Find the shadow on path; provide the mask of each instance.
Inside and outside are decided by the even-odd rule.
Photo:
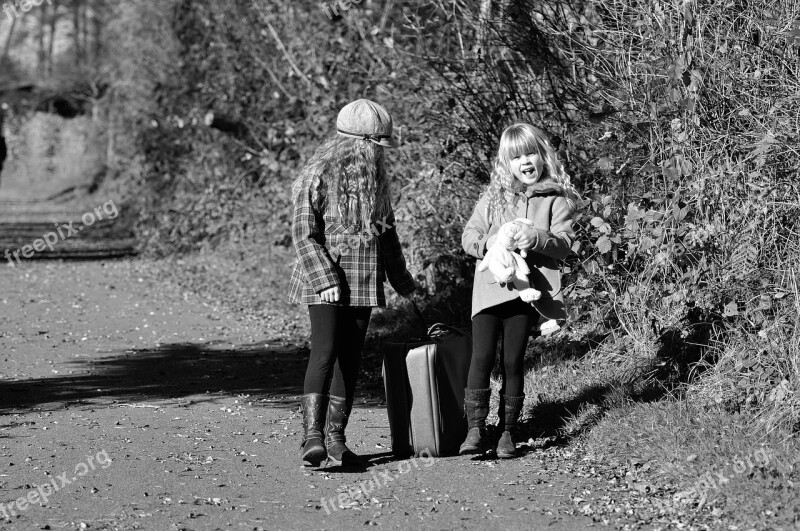
[[[303,377],[308,357],[308,349],[292,346],[256,344],[229,349],[212,344],[169,344],[154,349],[130,350],[98,358],[70,362],[61,370],[73,370],[83,374],[12,381],[0,381],[0,414],[8,414],[39,407],[48,411],[82,403],[135,402],[169,399],[206,394],[223,395],[249,394],[255,401],[263,398],[270,407],[297,408],[302,390]],[[382,391],[371,384],[375,354],[368,351],[365,355],[364,365],[368,371],[362,378],[359,396],[372,404],[379,404],[383,399]]]

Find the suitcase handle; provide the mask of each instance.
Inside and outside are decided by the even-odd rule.
[[[462,335],[464,334],[464,330],[441,323],[436,323],[429,328],[427,333],[429,338],[434,339],[438,339],[450,333],[454,333]]]
[[[427,333],[427,337],[431,339],[436,339],[440,338],[448,333],[457,333],[462,335],[463,331],[457,328],[441,323],[436,323],[430,326],[427,325],[427,322],[416,302],[412,300],[411,302],[413,310],[415,314],[422,324]]]

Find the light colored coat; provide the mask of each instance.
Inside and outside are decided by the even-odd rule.
[[[575,234],[573,228],[573,211],[564,195],[563,189],[556,183],[546,181],[530,186],[523,194],[519,194],[517,204],[505,212],[502,220],[490,220],[486,195],[481,197],[464,229],[462,236],[462,246],[467,253],[479,259],[476,268],[472,301],[472,317],[483,310],[513,300],[520,295],[511,283],[502,286],[495,281],[490,271],[478,271],[477,267],[485,255],[490,238],[493,242],[501,225],[516,218],[525,218],[531,221],[537,234],[537,240],[528,251],[526,261],[531,271],[529,276],[531,285],[542,292],[542,297],[532,304],[544,318],[564,320],[567,316],[561,289],[561,274],[557,262],[569,254]]]

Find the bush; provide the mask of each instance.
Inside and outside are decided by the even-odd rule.
[[[120,26],[121,41],[131,43],[117,59],[116,70],[122,79],[143,78],[144,92],[136,84],[118,83],[116,108],[129,103],[134,107],[131,139],[143,155],[142,183],[147,214],[141,224],[151,249],[164,254],[210,246],[229,240],[258,245],[288,245],[289,185],[321,140],[334,132],[335,115],[346,102],[364,96],[378,100],[391,110],[404,146],[388,156],[396,193],[433,163],[425,160],[437,139],[421,126],[435,98],[427,94],[420,99],[416,81],[397,74],[405,68],[395,47],[405,43],[401,25],[404,2],[397,3],[390,12],[370,0],[338,20],[330,21],[315,1],[286,3],[266,0],[238,0],[224,4],[176,0],[160,6],[160,10],[138,3],[121,10],[143,21],[154,19],[160,35],[151,41],[148,31],[140,37]],[[165,44],[148,59],[132,51],[140,41]],[[207,116],[220,117],[232,125],[230,135],[205,126]]]
[[[653,373],[677,383],[700,373],[699,366],[726,358],[725,349],[759,333],[771,335],[787,315],[773,308],[780,298],[794,299],[791,282],[800,252],[796,237],[799,208],[792,160],[797,154],[798,128],[792,113],[800,101],[800,66],[795,27],[798,14],[789,2],[769,6],[704,2],[606,3],[566,0],[546,4],[522,0],[492,2],[456,2],[445,10],[436,2],[427,2],[425,15],[411,19],[421,38],[433,31],[449,36],[442,41],[476,43],[461,50],[433,50],[426,58],[439,75],[433,87],[452,96],[451,110],[438,116],[451,130],[448,168],[452,176],[470,172],[485,182],[501,129],[513,120],[528,120],[546,130],[586,198],[578,220],[576,254],[567,261],[567,294],[574,322],[596,321],[632,339],[653,362],[672,369]],[[769,362],[766,353],[754,355],[772,368],[758,393],[789,393],[783,381],[798,382],[797,366]],[[691,343],[699,327],[716,327],[691,351],[676,345]],[[787,346],[792,334],[776,336],[777,344]],[[660,337],[662,348],[657,354],[652,347]]]
[[[157,10],[137,1],[121,10],[129,18],[153,19],[160,49],[129,64],[122,53],[116,71],[146,80],[143,84],[117,83],[114,106],[132,105],[128,120],[141,156],[144,214],[141,227],[153,250],[163,254],[236,243],[256,254],[262,245],[289,245],[289,182],[322,139],[333,132],[333,120],[340,106],[361,95],[382,101],[393,113],[403,147],[387,154],[401,234],[414,270],[443,307],[469,290],[472,264],[460,248],[460,232],[484,184],[502,129],[515,119],[529,120],[546,130],[586,200],[576,216],[578,240],[565,266],[565,289],[574,324],[591,323],[625,336],[652,356],[660,337],[665,365],[675,370],[657,373],[678,383],[699,373],[694,366],[726,357],[714,338],[727,342],[772,330],[781,318],[772,305],[795,301],[790,279],[799,255],[797,185],[791,177],[799,138],[794,111],[800,94],[794,7],[785,1],[769,6],[704,2],[597,3],[584,0],[563,0],[546,4],[525,0],[465,1],[393,2],[391,9],[369,0],[332,21],[310,0],[284,4],[275,0],[236,0],[226,3],[173,0]],[[701,350],[688,352],[677,339],[693,337],[698,326],[725,330],[703,335]],[[208,112],[231,123],[230,135],[205,126]],[[781,365],[775,381],[797,381],[796,368]],[[121,28],[125,52],[144,40]]]

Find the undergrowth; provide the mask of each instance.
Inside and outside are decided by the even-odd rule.
[[[474,263],[460,249],[460,231],[487,179],[501,130],[513,120],[528,120],[544,129],[585,198],[575,217],[578,238],[562,270],[571,319],[565,331],[531,342],[526,387],[530,430],[564,441],[587,437],[601,454],[646,446],[659,464],[684,458],[688,470],[700,463],[681,454],[701,445],[721,446],[720,460],[745,446],[767,444],[791,453],[800,428],[800,365],[798,361],[796,264],[800,256],[800,188],[795,177],[800,141],[800,40],[800,6],[789,0],[768,3],[704,0],[639,2],[567,0],[545,3],[529,0],[370,2],[330,23],[308,1],[287,5],[267,0],[238,0],[222,5],[174,0],[156,14],[167,36],[161,70],[134,65],[152,84],[150,105],[133,128],[132,141],[141,147],[142,232],[156,254],[197,251],[238,252],[257,280],[258,257],[276,244],[288,252],[289,181],[320,139],[332,130],[331,118],[344,102],[362,96],[380,100],[393,110],[403,147],[388,157],[400,233],[413,271],[430,293],[424,311],[431,321],[466,324]],[[409,309],[377,311],[373,324],[388,334],[407,335],[417,327]],[[234,137],[204,127],[203,118],[210,110],[238,120],[244,125]],[[744,419],[748,430],[705,430],[698,439],[687,439],[697,416],[724,425]],[[793,469],[776,484],[738,482],[739,487],[788,488]],[[668,446],[669,424],[682,439]],[[718,442],[727,437],[741,437],[727,449]],[[279,38],[265,27],[265,11]],[[673,479],[690,482],[691,471]]]

